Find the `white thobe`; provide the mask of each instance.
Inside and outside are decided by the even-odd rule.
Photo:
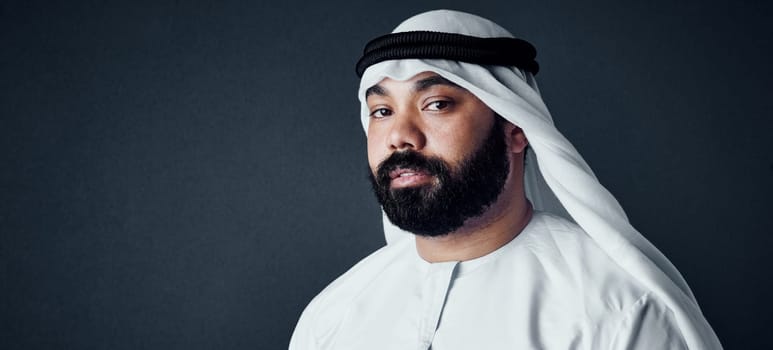
[[[444,350],[475,349],[687,349],[671,310],[608,257],[577,225],[550,214],[536,212],[526,228],[512,241],[486,256],[463,262],[428,263],[417,255],[414,239],[405,239],[382,248],[364,259],[332,283],[311,302],[300,318],[290,344],[290,350],[347,349]]]

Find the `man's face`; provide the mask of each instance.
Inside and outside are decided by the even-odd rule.
[[[494,112],[468,91],[432,73],[422,73],[406,81],[384,80],[366,92],[370,115],[368,134],[368,155],[374,192],[390,220],[400,228],[420,235],[435,236],[450,233],[462,226],[466,219],[480,215],[496,200],[507,178],[509,166],[502,122],[497,121]]]

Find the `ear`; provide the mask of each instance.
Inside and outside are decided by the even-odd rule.
[[[528,141],[522,129],[514,124],[507,122],[505,126],[506,139],[508,150],[512,153],[522,153],[526,148],[528,144]]]

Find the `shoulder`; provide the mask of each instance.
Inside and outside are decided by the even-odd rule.
[[[675,350],[682,349],[688,349],[673,312],[663,301],[655,297],[653,293],[646,293],[634,303],[614,317],[610,317],[601,328],[607,328],[602,331],[599,343],[610,349],[628,349],[632,350],[641,349],[671,349]]]
[[[611,312],[619,312],[628,308],[650,291],[639,283],[637,279],[612,260],[580,226],[566,219],[552,214],[537,212],[529,226],[529,231],[523,241],[523,246],[537,259],[551,277],[557,280],[577,297],[585,308],[584,312],[591,318],[602,317]]]
[[[646,288],[633,276],[614,262],[579,225],[558,216],[545,213],[536,213],[530,230],[524,244],[530,252],[553,272],[549,278],[560,280],[570,296],[575,298],[570,309],[575,308],[578,314],[584,314],[586,327],[594,334],[594,348],[625,349],[687,349],[672,310],[650,290]]]
[[[562,305],[558,318],[578,320],[592,337],[593,348],[618,349],[684,349],[684,342],[672,311],[636,278],[612,260],[580,226],[566,219],[549,213],[537,212],[522,234],[518,255],[527,255],[541,271],[543,277],[550,286],[542,295],[552,304]]]
[[[389,268],[406,263],[406,255],[410,253],[413,246],[411,239],[403,239],[383,247],[364,258],[332,282],[315,297],[311,301],[304,310],[297,324],[290,343],[290,349],[313,349],[329,335],[333,333],[338,325],[345,317],[351,307],[364,290]],[[310,344],[315,344],[313,348]]]

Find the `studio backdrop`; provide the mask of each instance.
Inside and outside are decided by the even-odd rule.
[[[764,2],[699,1],[679,2],[467,1],[311,2],[291,1],[146,2],[30,1],[0,1],[0,349],[285,349],[298,317],[313,296],[356,262],[384,244],[380,212],[368,183],[364,133],[360,125],[355,64],[365,43],[413,14],[436,8],[458,9],[487,17],[537,46],[540,70],[537,80],[557,125],[590,164],[601,182],[618,198],[636,228],[665,253],[687,279],[706,316],[727,349],[773,349],[767,328],[773,321],[773,309],[769,301],[773,182],[771,70],[772,7]]]

